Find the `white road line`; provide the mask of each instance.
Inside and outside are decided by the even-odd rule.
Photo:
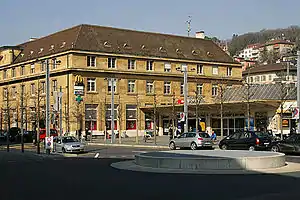
[[[134,153],[147,153],[147,151],[131,151]]]

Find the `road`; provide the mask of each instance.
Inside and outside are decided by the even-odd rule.
[[[27,155],[15,154],[11,152],[8,154],[0,150],[0,154],[4,155],[0,161],[1,180],[0,185],[1,190],[0,195],[0,200],[41,199],[71,200],[84,199],[88,200],[101,199],[141,199],[145,200],[150,199],[194,199],[200,197],[204,199],[254,200],[300,199],[300,192],[298,188],[300,183],[300,179],[295,177],[279,175],[207,175],[159,174],[125,171],[117,170],[110,167],[111,163],[120,161],[123,159],[111,158],[94,159],[86,157],[82,158],[41,159],[37,158],[23,159]],[[125,155],[129,154],[133,155],[139,150],[130,148],[116,148],[98,149],[99,147],[94,149],[95,152],[101,152],[106,151],[111,155]],[[300,160],[300,158],[294,157],[293,160]]]

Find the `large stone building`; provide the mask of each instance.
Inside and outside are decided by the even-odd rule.
[[[46,60],[49,64],[51,75],[51,122],[53,127],[57,126],[55,107],[55,100],[56,92],[62,89],[63,121],[63,130],[72,133],[80,129],[92,128],[94,134],[102,134],[105,129],[110,129],[111,83],[108,78],[115,78],[115,84],[115,129],[122,132],[126,130],[127,135],[132,136],[138,132],[142,134],[144,129],[153,129],[153,113],[147,113],[145,108],[154,106],[161,107],[170,105],[179,99],[183,99],[183,75],[178,69],[184,65],[188,65],[188,96],[195,96],[195,92],[202,96],[205,102],[214,102],[220,84],[225,84],[229,86],[241,83],[242,74],[241,65],[235,61],[210,40],[205,40],[202,36],[194,37],[189,37],[136,31],[89,25],[80,25],[40,38],[31,40],[22,44],[14,46],[4,46],[0,48],[0,83],[1,91],[0,95],[1,115],[0,121],[1,129],[6,129],[10,126],[20,126],[21,117],[20,110],[21,99],[25,104],[24,114],[25,128],[29,130],[36,128],[38,118],[43,128],[45,115],[45,76]],[[75,78],[78,74],[83,78],[85,89],[82,102],[78,104],[74,92]],[[171,116],[166,116],[162,113],[157,113],[157,123],[160,135],[166,132]],[[24,94],[22,99],[21,88],[24,84]],[[194,126],[192,121],[190,126]]]

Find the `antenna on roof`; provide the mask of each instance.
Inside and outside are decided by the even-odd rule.
[[[189,18],[186,22],[188,27],[187,32],[188,32],[188,36],[190,36],[191,29],[191,25],[192,17],[190,16],[187,17]]]

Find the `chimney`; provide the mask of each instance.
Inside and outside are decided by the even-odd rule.
[[[39,38],[33,38],[33,37],[28,40],[30,41],[34,41]]]
[[[199,31],[197,32],[196,33],[196,38],[203,39],[205,38],[205,34],[204,31]]]

